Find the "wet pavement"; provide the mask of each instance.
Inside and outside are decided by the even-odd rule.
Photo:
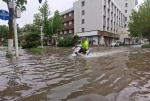
[[[9,58],[5,57],[6,52],[6,48],[0,47],[0,101],[150,101],[150,49],[141,49],[139,46],[127,47],[94,47],[92,51],[89,56],[81,57],[72,57],[71,55],[73,51],[71,48],[67,48],[49,47],[44,51],[36,51],[24,50],[20,49],[20,53],[21,55],[18,59],[14,58]]]

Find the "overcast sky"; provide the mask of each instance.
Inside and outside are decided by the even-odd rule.
[[[27,6],[26,4],[27,11],[26,11],[21,14],[21,18],[19,19],[17,19],[17,22],[21,28],[23,26],[26,24],[32,24],[33,22],[33,15],[36,13],[38,13],[38,7],[42,5],[40,4],[39,4],[38,0],[27,0],[28,2]],[[53,14],[56,10],[59,10],[61,12],[71,7],[73,7],[73,2],[77,1],[75,0],[48,0],[50,9]],[[8,10],[7,7],[7,5],[1,0],[0,1],[0,9]],[[0,25],[4,25],[3,24],[7,25],[8,22],[6,21],[0,20]],[[144,0],[138,0],[139,2],[140,5],[143,1]],[[44,0],[43,1],[44,3]]]

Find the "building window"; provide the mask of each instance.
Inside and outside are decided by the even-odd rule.
[[[125,7],[128,7],[128,3],[127,4],[126,2]]]
[[[82,28],[82,32],[84,32],[84,28]]]
[[[109,31],[109,27],[107,27],[107,31]]]
[[[125,23],[127,21],[127,17],[125,17]]]
[[[103,31],[105,31],[105,26],[103,26]]]
[[[83,1],[82,4],[82,6],[85,6],[85,1]]]
[[[83,20],[82,18],[82,24],[86,23],[85,22],[84,18]]]
[[[85,10],[83,10],[82,13],[82,15],[85,15]]]
[[[127,13],[127,10],[125,10],[125,13]]]
[[[125,23],[124,28],[126,28],[126,24]]]

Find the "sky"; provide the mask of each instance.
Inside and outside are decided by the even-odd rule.
[[[39,6],[42,6],[42,4],[39,4],[38,0],[27,0],[28,2],[28,4],[26,6],[26,12],[25,10],[22,14],[21,12],[21,18],[17,19],[17,23],[19,24],[19,27],[23,27],[25,24],[32,24],[33,22],[33,18],[34,14],[38,13],[38,10]],[[49,5],[51,12],[52,13],[53,13],[57,10],[59,10],[59,12],[62,12],[69,8],[73,7],[73,2],[78,1],[76,0],[48,0]],[[8,12],[8,9],[6,3],[5,3],[1,0],[0,1],[0,9],[7,10]],[[9,21],[0,20],[0,25],[4,25],[2,24],[9,25],[7,24],[8,22]],[[140,5],[143,1],[144,0],[138,0],[139,2]],[[44,0],[43,1],[44,3]]]

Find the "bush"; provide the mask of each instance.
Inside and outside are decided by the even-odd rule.
[[[141,46],[143,47],[141,48],[150,48],[150,44],[145,44]]]
[[[25,37],[25,40],[22,45],[23,50],[24,49],[29,48],[37,48],[40,44],[40,35],[35,33],[29,33],[31,34],[27,34]]]
[[[3,46],[8,46],[8,40],[4,40],[3,42]]]
[[[68,47],[72,46],[78,41],[79,37],[77,36],[66,36],[62,39],[63,38],[59,38],[57,39],[58,43],[58,46],[61,47]]]
[[[3,43],[3,46],[8,46],[8,43]]]

